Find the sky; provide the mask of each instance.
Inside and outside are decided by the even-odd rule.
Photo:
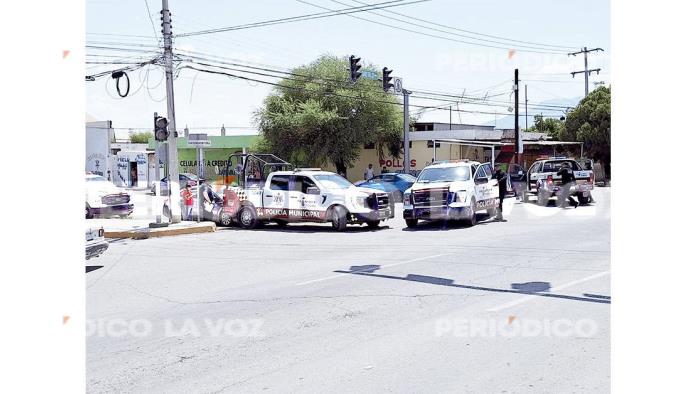
[[[325,53],[348,58],[351,54],[362,57],[362,63],[389,67],[408,89],[434,91],[496,100],[498,107],[411,98],[411,105],[448,106],[465,111],[490,113],[452,112],[452,123],[487,124],[505,117],[513,103],[512,92],[514,69],[518,67],[520,76],[520,99],[523,104],[526,84],[529,103],[577,102],[584,94],[584,76],[571,77],[570,72],[584,69],[583,57],[566,55],[583,47],[605,49],[588,55],[589,69],[601,68],[599,75],[590,75],[590,90],[598,81],[610,85],[610,1],[587,0],[581,3],[545,0],[528,1],[432,0],[374,11],[380,15],[365,12],[352,15],[374,21],[360,20],[346,15],[175,39],[174,48],[279,69],[288,69],[309,63]],[[183,69],[174,82],[177,128],[218,135],[224,123],[228,135],[254,130],[253,115],[271,91],[272,86]],[[161,0],[86,0],[87,61],[141,61],[156,56],[160,30]],[[359,2],[381,3],[389,0],[206,0],[169,0],[174,34],[238,25],[325,11],[310,4],[332,9],[360,6]],[[151,128],[153,112],[166,113],[165,86],[161,67],[153,65],[130,72],[131,92],[125,99],[118,97],[114,80],[109,77],[86,83],[87,115],[98,120],[111,120],[118,133]],[[422,121],[450,122],[449,109],[419,112],[414,107],[410,112]],[[86,75],[124,67],[120,64],[86,64]],[[530,42],[550,53],[527,53],[520,41]],[[562,112],[530,109],[528,114],[543,112],[545,116],[560,116]],[[97,49],[89,46],[121,47],[129,51]],[[501,46],[493,49],[482,45]]]

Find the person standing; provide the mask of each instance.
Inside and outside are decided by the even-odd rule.
[[[496,219],[503,222],[503,201],[507,193],[507,175],[501,168],[500,164],[496,164],[495,167],[494,178],[498,180],[498,190],[499,200],[498,207],[496,215]]]
[[[561,176],[561,186],[558,197],[559,205],[561,208],[565,208],[567,206],[567,202],[570,202],[576,209],[579,204],[571,195],[571,189],[574,185],[576,180],[573,172],[569,164],[567,162],[562,165],[560,169],[557,173],[557,175]]]
[[[374,174],[373,165],[370,163],[364,174],[364,178],[365,180],[369,180],[373,178],[374,176]]]
[[[381,171],[381,175],[383,175],[387,173],[388,171],[386,166],[383,166]]]
[[[193,195],[191,191],[191,187],[188,183],[182,191],[181,194],[184,201],[184,212],[185,218],[184,220],[188,221],[192,220],[193,202]]]

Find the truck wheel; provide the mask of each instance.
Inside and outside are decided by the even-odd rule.
[[[379,220],[376,220],[372,221],[366,221],[368,228],[373,229],[377,229],[379,226],[380,222]]]
[[[86,219],[92,219],[94,216],[89,206],[90,205],[86,205]]]
[[[227,227],[231,226],[233,220],[231,215],[227,212],[224,211],[220,213],[219,220],[220,224]]]
[[[330,216],[333,229],[340,232],[345,230],[347,226],[347,214],[346,209],[340,206],[335,206],[331,211]]]
[[[258,227],[258,221],[255,210],[252,206],[246,205],[239,210],[238,216],[238,221],[241,227],[245,229],[252,229]]]
[[[474,226],[477,224],[476,209],[476,202],[475,198],[472,198],[470,205],[470,211],[471,213],[469,217],[465,220],[466,224],[470,226]]]
[[[410,228],[416,228],[418,223],[418,219],[405,219],[407,227]]]

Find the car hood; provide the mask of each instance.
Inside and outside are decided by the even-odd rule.
[[[386,194],[385,192],[378,189],[369,188],[357,186],[352,188],[348,189],[348,193],[350,193],[356,195],[369,195],[374,193],[379,195],[380,194]]]

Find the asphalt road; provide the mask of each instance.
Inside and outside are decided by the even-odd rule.
[[[224,229],[214,233],[157,239],[116,241],[100,258],[88,261],[92,270],[86,274],[88,331],[87,342],[87,386],[89,392],[386,392],[565,393],[610,392],[610,188],[595,189],[595,204],[574,209],[543,207],[506,200],[506,222],[484,221],[475,227],[426,224],[413,232],[399,216],[376,230],[353,226],[345,233],[334,233],[328,225],[292,225],[282,230],[271,224],[259,230]]]

